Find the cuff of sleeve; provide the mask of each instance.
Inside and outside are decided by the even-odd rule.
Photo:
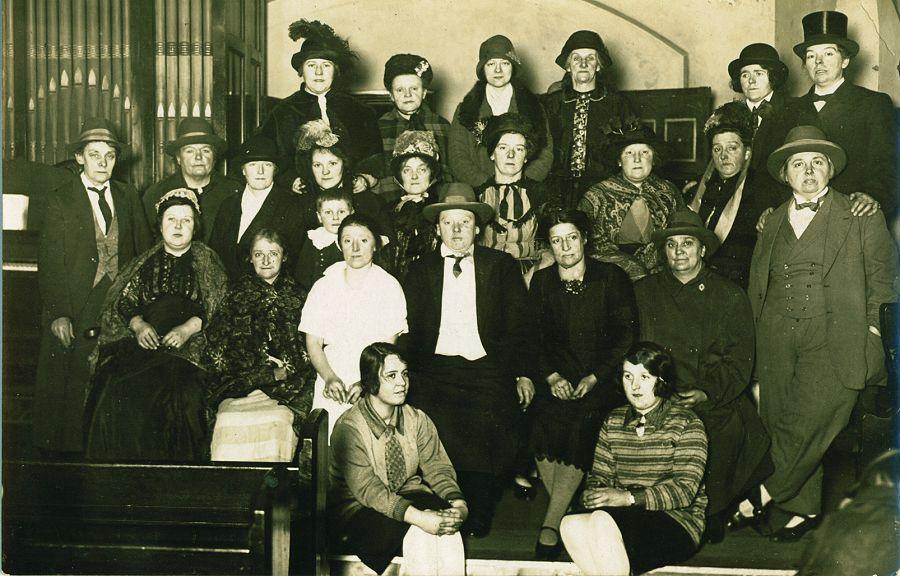
[[[646,508],[646,494],[644,489],[630,489],[629,491],[632,495],[634,499],[634,507]]]
[[[454,491],[442,496],[441,497],[448,502],[452,502],[454,500],[465,500],[464,495],[458,491]]]
[[[394,507],[392,511],[391,517],[396,520],[403,522],[406,510],[411,506],[410,502],[404,498],[400,497]]]

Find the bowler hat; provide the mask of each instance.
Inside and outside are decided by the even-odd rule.
[[[735,86],[739,86],[738,78],[743,67],[754,64],[770,68],[779,72],[782,77],[786,78],[789,72],[787,66],[782,62],[776,49],[769,44],[761,43],[755,43],[747,46],[742,49],[738,58],[730,62],[728,66],[728,71],[729,75],[735,83]]]
[[[618,161],[622,151],[625,148],[633,144],[645,144],[651,147],[654,151],[654,164],[658,166],[664,162],[667,154],[667,147],[665,142],[659,138],[651,128],[645,124],[638,124],[623,132],[610,134],[610,138],[605,146],[605,154],[609,163],[615,165]]]
[[[259,135],[254,135],[242,144],[233,161],[238,167],[252,161],[267,161],[276,162],[278,159],[278,150],[277,146],[272,140],[265,136]]]
[[[704,226],[700,216],[692,210],[686,208],[677,210],[670,218],[665,229],[655,230],[651,236],[653,243],[660,248],[668,237],[679,235],[693,236],[697,238],[707,247],[707,257],[718,249],[720,242],[715,233]]]
[[[508,112],[503,114],[489,118],[486,125],[483,138],[488,155],[492,155],[499,141],[503,134],[512,133],[519,133],[525,138],[529,157],[538,151],[537,135],[534,125],[528,117],[517,113]]]
[[[794,127],[786,136],[784,144],[771,153],[767,160],[767,168],[769,172],[777,181],[781,181],[781,168],[791,155],[801,152],[819,152],[826,155],[832,161],[835,175],[839,174],[846,165],[846,153],[840,146],[828,140],[822,130],[817,127],[807,125]]]
[[[513,45],[510,39],[502,35],[496,35],[484,41],[480,46],[479,51],[479,61],[476,68],[477,77],[481,80],[485,80],[484,71],[484,67],[489,60],[497,58],[504,59],[510,62],[513,66],[513,77],[517,74],[518,68],[521,64],[521,61],[516,53]]]
[[[470,185],[461,182],[443,183],[438,190],[438,202],[427,206],[422,209],[423,216],[430,222],[435,222],[438,216],[443,210],[458,209],[467,210],[474,213],[479,224],[488,223],[494,216],[494,209],[488,204],[477,200],[473,189]]]
[[[859,50],[859,45],[847,37],[848,19],[845,14],[835,11],[820,11],[808,14],[802,19],[802,23],[804,35],[804,41],[794,46],[793,51],[799,58],[804,58],[806,49],[811,46],[825,44],[835,44],[843,47],[846,51],[849,58],[855,57]]]
[[[68,153],[73,154],[81,149],[87,144],[91,142],[105,142],[114,148],[120,153],[127,153],[127,144],[123,142],[119,141],[112,123],[108,120],[104,118],[89,118],[84,121],[80,132],[76,139],[68,144]]]
[[[560,53],[555,60],[556,64],[565,70],[569,54],[576,49],[590,48],[596,50],[603,68],[607,68],[612,65],[612,61],[608,51],[601,38],[596,32],[588,30],[580,30],[571,34],[567,40]]]
[[[166,143],[165,148],[166,153],[172,156],[176,156],[180,149],[184,146],[194,144],[207,144],[213,147],[217,155],[222,154],[226,148],[226,144],[225,140],[216,135],[212,126],[208,121],[202,118],[189,117],[182,120],[178,125],[175,139]]]
[[[424,57],[413,54],[395,54],[389,58],[385,65],[384,69],[383,82],[386,89],[390,92],[392,82],[395,77],[401,75],[414,75],[419,77],[422,81],[423,87],[428,88],[433,80],[433,71],[429,62]]]

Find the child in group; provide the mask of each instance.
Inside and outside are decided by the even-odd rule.
[[[335,263],[343,260],[343,255],[338,245],[337,234],[341,223],[346,217],[354,212],[353,198],[346,192],[339,188],[321,191],[316,200],[316,216],[320,226],[307,232],[308,241],[304,243],[299,255],[299,259],[295,271],[295,279],[307,292],[317,280],[322,277],[325,269]]]

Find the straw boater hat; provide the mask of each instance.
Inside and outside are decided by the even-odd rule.
[[[671,217],[665,229],[655,230],[651,236],[653,242],[659,249],[670,236],[685,235],[695,237],[707,247],[707,257],[717,250],[720,244],[719,240],[715,233],[704,226],[699,214],[689,209],[682,209],[675,212]]]
[[[784,164],[791,155],[801,152],[819,152],[827,156],[831,161],[834,167],[834,175],[839,174],[846,165],[846,153],[840,146],[828,140],[822,130],[813,126],[797,126],[788,133],[782,146],[771,153],[767,160],[767,168],[769,172],[777,181],[781,182],[781,170]]]
[[[397,76],[402,75],[414,75],[419,77],[422,81],[423,87],[427,89],[430,85],[433,79],[433,71],[430,64],[424,57],[413,54],[395,54],[389,58],[385,64],[384,70],[383,81],[385,88],[390,91],[393,79]]]
[[[612,59],[600,36],[596,32],[587,30],[581,30],[575,32],[569,36],[559,55],[555,58],[555,63],[565,70],[568,58],[571,52],[577,49],[591,48],[596,50],[603,69],[608,68],[612,65]]]
[[[183,119],[178,125],[175,139],[166,143],[165,148],[166,153],[175,157],[183,146],[195,144],[207,144],[213,147],[217,156],[221,155],[226,150],[226,144],[225,140],[216,135],[212,126],[209,122],[202,118],[197,118],[192,117]]]
[[[103,118],[89,118],[84,121],[80,132],[76,139],[68,144],[68,153],[73,154],[90,142],[105,142],[114,148],[121,154],[127,153],[127,144],[119,140],[112,123],[108,120]]]
[[[479,225],[489,222],[494,217],[494,210],[489,204],[477,201],[473,188],[467,184],[459,182],[444,183],[439,189],[437,202],[424,207],[422,211],[423,216],[430,222],[435,222],[441,211],[452,209],[468,210],[474,213]]]
[[[789,73],[787,66],[782,62],[776,49],[769,44],[761,43],[755,43],[747,46],[742,49],[738,58],[730,62],[728,66],[728,71],[729,75],[739,91],[740,86],[739,81],[740,72],[743,67],[754,64],[769,68],[775,71],[782,79],[786,79]]]
[[[793,52],[803,60],[807,47],[824,44],[835,44],[844,48],[849,58],[855,57],[859,50],[859,45],[847,37],[848,19],[845,14],[835,11],[820,11],[806,15],[802,20],[804,35],[804,41],[794,46]]]
[[[512,63],[512,77],[517,77],[521,62],[510,39],[502,35],[496,35],[482,42],[479,49],[479,60],[476,69],[477,77],[481,80],[485,80],[484,71],[484,67],[489,60],[496,58],[504,59]]]

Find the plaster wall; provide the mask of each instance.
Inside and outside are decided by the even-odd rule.
[[[287,37],[287,25],[299,18],[318,19],[333,26],[339,35],[348,37],[361,58],[359,73],[354,90],[384,90],[381,79],[385,60],[395,52],[417,52],[430,60],[435,70],[439,112],[449,118],[457,104],[474,82],[479,43],[493,34],[502,33],[511,38],[528,70],[527,81],[533,90],[542,92],[563,73],[553,62],[569,33],[580,28],[594,29],[602,35],[615,61],[609,76],[621,89],[642,89],[711,86],[717,105],[735,98],[728,85],[727,65],[747,43],[758,42],[775,43],[776,0],[519,0],[515,2],[477,2],[466,0],[406,0],[402,3],[377,0],[272,0],[268,7],[268,94],[282,98],[299,88],[298,78],[289,63],[291,54],[300,48]]]

